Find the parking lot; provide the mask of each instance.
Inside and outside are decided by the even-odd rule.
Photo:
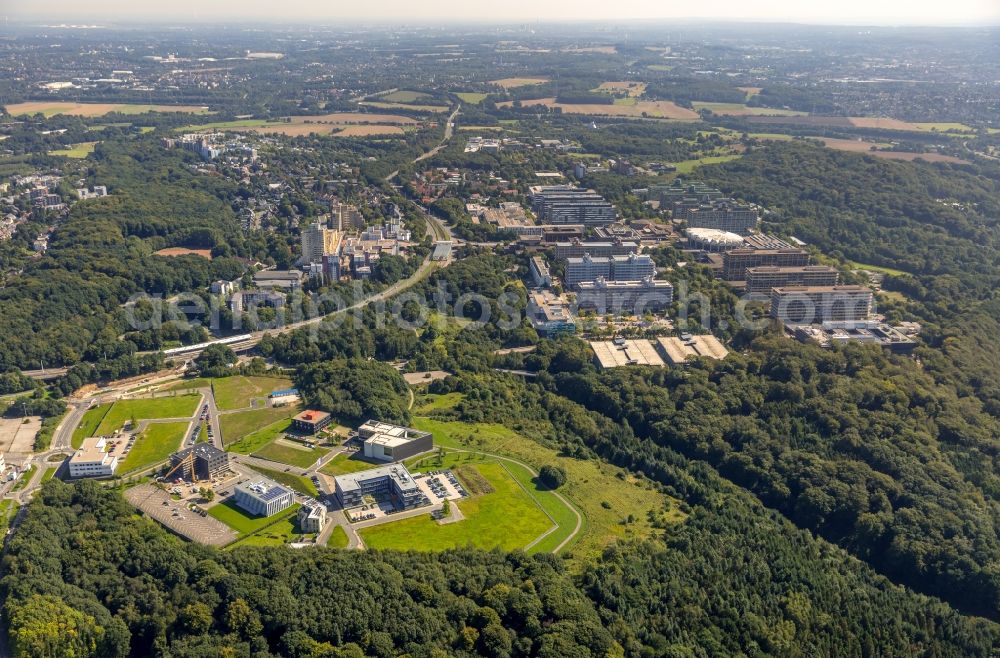
[[[454,475],[450,470],[442,470],[414,476],[414,480],[418,486],[425,494],[433,505],[442,503],[445,499],[454,500],[464,497],[467,493]]]
[[[190,509],[187,502],[183,500],[174,500],[169,493],[149,484],[144,484],[125,491],[126,499],[145,514],[185,538],[205,545],[222,546],[235,540],[237,536],[235,531],[211,516],[204,516]]]

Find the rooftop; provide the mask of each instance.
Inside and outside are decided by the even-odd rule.
[[[408,490],[418,488],[408,470],[399,463],[334,477],[337,488],[346,492],[362,489],[362,483],[382,478],[388,478],[395,481],[400,490]]]
[[[292,494],[290,490],[269,479],[261,477],[261,478],[237,485],[236,490],[244,492],[264,502],[268,502],[285,495]]]
[[[665,366],[665,364],[650,341],[645,339],[629,340],[618,339],[613,341],[595,341],[590,344],[601,367],[609,368],[633,365]]]

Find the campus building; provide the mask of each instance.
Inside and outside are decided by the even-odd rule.
[[[333,419],[332,415],[324,411],[312,410],[305,410],[292,418],[292,429],[304,434],[314,434],[322,429],[331,423]]]
[[[682,365],[692,358],[703,357],[715,359],[723,359],[729,352],[713,334],[700,335],[683,334],[679,337],[661,337],[657,339],[657,346],[660,352],[671,365]]]
[[[294,495],[290,490],[269,479],[261,477],[257,479],[247,481],[236,486],[234,492],[235,504],[251,514],[267,517],[271,516],[294,505]]]
[[[297,513],[297,519],[300,531],[303,533],[321,533],[326,523],[326,509],[324,505],[315,500],[310,499],[303,503]]]
[[[178,477],[191,482],[215,479],[227,471],[229,465],[228,454],[209,443],[200,443],[174,453],[171,457],[171,467],[165,477],[167,480]]]
[[[632,340],[619,338],[612,341],[594,341],[589,343],[594,352],[597,365],[603,369],[628,366],[650,366],[661,367],[665,365],[661,357],[651,342],[644,339],[636,339]]]
[[[116,439],[105,437],[91,437],[85,439],[80,447],[71,457],[68,464],[69,474],[71,478],[94,477],[105,477],[113,475],[117,468],[124,439]]]
[[[381,497],[389,496],[398,507],[405,509],[431,504],[429,500],[415,482],[407,469],[402,464],[394,464],[335,477],[335,490],[337,498],[345,509],[361,505],[365,496]]]
[[[638,253],[642,250],[640,244],[634,241],[615,240],[611,241],[587,241],[574,240],[557,242],[555,248],[555,255],[556,259],[577,258],[589,254],[593,257],[625,256],[631,253]]]
[[[772,288],[779,287],[808,286],[836,286],[839,282],[839,272],[835,267],[816,265],[792,267],[764,266],[746,268],[746,291],[752,293],[769,293]]]
[[[868,320],[872,312],[873,293],[870,288],[858,285],[843,285],[845,286],[778,287],[771,289],[771,317],[787,324],[809,324],[829,322],[855,322]]]
[[[577,284],[577,303],[579,308],[595,309],[600,316],[609,313],[617,315],[640,315],[645,312],[659,311],[671,304],[673,300],[673,286],[668,282],[647,277],[641,280],[627,281],[608,281],[602,278],[591,281],[583,281]]]
[[[568,286],[574,286],[584,281],[595,281],[600,278],[609,281],[640,281],[646,278],[654,277],[656,270],[655,263],[649,255],[633,254],[625,256],[593,257],[588,254],[578,258],[566,258],[565,278],[564,283]]]
[[[613,223],[616,219],[617,213],[615,207],[594,191],[566,185],[556,186],[537,186],[530,188],[532,206],[540,222],[555,224],[582,224],[586,226],[597,226]]]
[[[530,260],[530,271],[534,282],[537,287],[550,287],[552,284],[552,277],[548,266],[540,256],[533,256]]]
[[[723,255],[720,276],[727,281],[745,281],[747,268],[764,266],[781,267],[801,267],[809,264],[810,256],[808,251],[796,248],[784,249],[756,249],[745,248],[726,251]]]
[[[564,296],[557,295],[547,290],[529,292],[527,310],[528,318],[534,328],[538,333],[548,337],[566,333],[573,334],[576,330],[576,324],[568,303]]]
[[[718,199],[705,203],[700,203],[696,205],[675,204],[674,219],[685,219],[690,228],[705,228],[745,235],[756,229],[759,219],[756,209],[750,206],[731,199]]]
[[[363,454],[367,458],[379,461],[399,461],[433,449],[433,439],[431,433],[373,420],[369,420],[358,428],[359,437],[363,439]]]
[[[719,190],[699,181],[693,181],[685,182],[678,178],[669,185],[654,185],[649,188],[649,197],[658,200],[661,209],[669,209],[674,210],[676,204],[695,205],[712,201],[723,197],[723,193]]]
[[[326,228],[323,224],[317,222],[309,225],[301,231],[302,264],[321,263],[324,255],[335,254],[339,251],[340,241],[340,232]]]

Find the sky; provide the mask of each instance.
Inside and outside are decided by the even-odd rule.
[[[313,22],[362,21],[382,22],[475,21],[507,23],[531,21],[595,21],[642,19],[701,19],[859,25],[1000,25],[1000,0],[589,0],[505,0],[501,2],[482,0],[371,0],[359,3],[340,0],[156,0],[0,0],[0,18],[36,21],[48,24],[66,22],[168,22],[172,23],[256,21],[279,22]]]

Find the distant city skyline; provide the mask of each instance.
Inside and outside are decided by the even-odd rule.
[[[177,24],[196,22],[300,22],[308,20],[327,23],[339,21],[411,22],[452,21],[509,23],[526,22],[691,19],[857,25],[1000,25],[1000,3],[996,0],[953,0],[947,3],[925,0],[839,0],[835,2],[803,2],[799,0],[716,0],[710,3],[679,2],[675,0],[618,0],[612,3],[563,0],[508,0],[501,4],[439,0],[426,0],[418,3],[400,0],[377,0],[373,2],[352,4],[331,3],[327,0],[299,0],[278,4],[256,0],[174,0],[168,3],[146,3],[116,0],[66,1],[8,0],[0,13],[5,19],[38,21],[46,24],[108,22],[168,22]]]

